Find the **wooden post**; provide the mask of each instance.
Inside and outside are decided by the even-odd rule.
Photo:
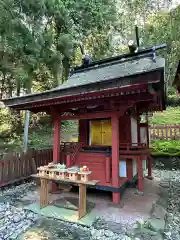
[[[119,138],[119,117],[115,115],[113,115],[111,119],[112,125],[112,183],[113,187],[118,188],[120,188],[119,173]],[[119,204],[120,202],[120,192],[114,192],[112,193],[113,203],[115,204]]]
[[[86,215],[86,185],[84,184],[79,184],[79,204],[78,215],[78,219],[79,219]]]
[[[41,179],[40,182],[41,180],[40,193],[40,208],[46,207],[48,204],[48,180],[46,179]]]
[[[56,112],[53,116],[54,130],[54,137],[53,154],[53,163],[57,163],[61,160],[59,159],[60,153],[59,155],[60,151],[60,138],[61,124],[59,118],[59,117]],[[56,191],[57,189],[57,185],[56,183],[52,183],[52,192]]]
[[[140,156],[138,156],[137,159],[138,174],[138,189],[139,191],[143,191],[144,187],[143,186],[143,172],[142,161],[142,157]]]

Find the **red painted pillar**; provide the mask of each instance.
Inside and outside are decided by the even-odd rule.
[[[61,124],[59,118],[59,117],[56,113],[53,117],[54,129],[54,137],[53,154],[53,163],[57,163],[61,160],[59,158],[60,148],[60,136]],[[52,183],[52,192],[56,191],[57,189],[57,185],[56,183]]]
[[[127,176],[128,180],[132,180],[133,178],[133,163],[132,159],[126,159],[127,169]]]
[[[120,188],[119,173],[119,138],[119,120],[118,116],[114,115],[111,119],[112,125],[112,183],[113,187],[118,188]],[[113,192],[112,195],[113,200],[112,198],[114,204],[119,204],[120,202],[120,192]]]
[[[138,189],[139,191],[143,191],[144,188],[143,183],[143,173],[142,162],[142,158],[140,155],[137,159],[137,163],[138,173]]]
[[[84,144],[85,145],[87,144],[88,140],[88,120],[84,119],[80,119],[82,120],[79,120],[79,136],[78,141]]]
[[[111,159],[110,158],[110,153],[108,152],[106,153],[105,168],[105,172],[106,182],[109,183],[110,181],[111,176],[111,172],[109,171],[111,171],[110,164]]]
[[[70,153],[67,153],[66,158],[66,167],[69,168],[71,167],[71,157]]]
[[[53,153],[53,161],[54,163],[58,163],[60,159],[59,160],[60,144],[60,134],[61,126],[59,118],[57,116],[55,117],[54,118],[54,138]]]

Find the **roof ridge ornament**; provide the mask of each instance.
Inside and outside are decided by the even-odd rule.
[[[87,67],[92,63],[92,58],[91,57],[87,55],[84,45],[81,43],[79,44],[80,46],[82,57],[82,67],[86,68]]]

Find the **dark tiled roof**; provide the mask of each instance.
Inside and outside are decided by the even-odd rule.
[[[51,90],[40,93],[36,93],[4,100],[3,101],[5,105],[11,107],[15,107],[19,105],[30,104],[34,102],[38,102],[50,100],[57,98],[59,99],[64,97],[68,97],[73,95],[77,95],[83,93],[88,93],[96,91],[111,89],[122,87],[127,87],[131,85],[136,84],[136,80],[135,76],[139,75],[144,74],[150,75],[151,72],[160,71],[164,72],[165,64],[165,59],[157,56],[155,61],[153,61],[152,57],[146,57],[148,55],[137,58],[123,59],[109,63],[103,64],[99,66],[93,66],[93,67],[79,72],[75,72],[71,77],[69,77],[68,81],[61,85]],[[143,77],[141,81],[146,83],[146,77]]]
[[[165,66],[165,61],[162,57],[157,57],[155,62],[152,59],[152,57],[147,57],[145,58],[136,59],[132,60],[124,61],[123,60],[109,64],[105,64],[100,66],[101,67],[97,66],[91,69],[88,69],[82,72],[78,72],[69,77],[68,81],[65,83],[52,90],[52,91],[55,90],[60,89],[58,90],[69,88],[76,87],[84,85],[96,83],[113,79],[121,78],[133,75],[141,74],[147,72],[154,71],[158,69],[166,67]]]

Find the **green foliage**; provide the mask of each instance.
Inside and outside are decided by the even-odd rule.
[[[167,110],[166,110],[162,112],[158,112],[154,113],[152,118],[150,118],[150,123],[155,124],[180,124],[180,107],[168,107]]]
[[[12,124],[12,119],[13,118],[9,117],[10,112],[6,109],[0,109],[0,136],[2,137],[6,137],[10,135],[11,134]]]
[[[92,46],[91,41],[93,36],[94,43],[92,48],[96,49],[92,52],[93,58],[99,58],[105,55],[108,48],[108,38],[106,38],[110,31],[116,27],[117,15],[116,0],[102,1],[104,0],[88,2],[84,0],[80,1],[70,0],[18,0],[1,0],[0,3],[0,91],[0,98],[8,98],[16,95],[18,96],[27,93],[45,91],[60,84],[67,79],[70,65],[81,64],[81,57],[75,55],[79,46],[79,42],[83,42],[86,46]],[[4,124],[1,128],[2,131],[19,129],[20,123],[20,113],[11,112],[12,116],[11,124]],[[13,121],[17,117],[19,121]]]
[[[169,95],[167,99],[167,106],[174,106],[175,107],[180,106],[180,99],[179,95],[175,94],[171,94],[173,95]]]
[[[99,34],[97,38],[100,38],[101,34],[106,37],[110,29],[113,29],[117,18],[117,12],[116,5],[114,0],[102,1],[93,1],[89,2],[84,0],[80,1],[70,0],[66,1],[52,0],[36,1],[38,0],[1,0],[0,13],[0,49],[1,53],[0,64],[0,80],[2,85],[1,92],[1,96],[9,97],[15,92],[18,96],[22,90],[26,88],[29,93],[33,86],[33,91],[46,90],[61,83],[63,79],[67,79],[70,63],[75,59],[75,50],[78,46],[78,41],[85,41],[93,34],[95,40],[96,38],[95,32]],[[107,40],[102,38],[100,49],[107,45],[102,43]]]
[[[180,156],[180,140],[173,140],[169,141],[161,140],[156,140],[151,143],[152,151],[152,155],[159,155],[176,156]]]

